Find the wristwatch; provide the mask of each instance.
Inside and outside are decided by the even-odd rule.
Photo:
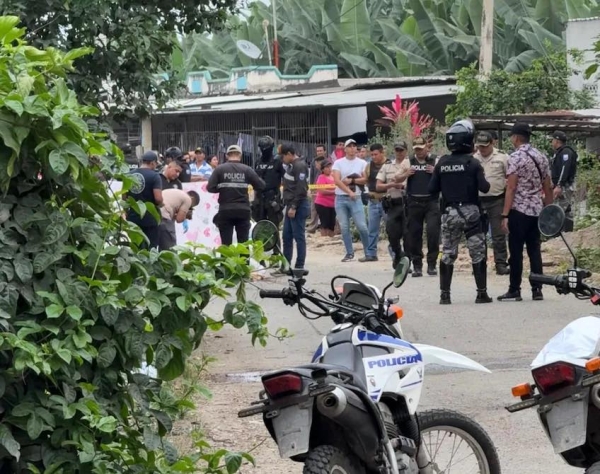
[[[510,216],[503,214],[500,216],[504,219],[506,219]]]

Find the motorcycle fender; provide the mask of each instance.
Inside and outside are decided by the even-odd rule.
[[[414,343],[413,346],[417,348],[422,355],[424,364],[427,365],[433,364],[448,367],[491,373],[487,368],[471,359],[458,353],[434,346]]]
[[[588,411],[589,405],[587,395],[581,399],[575,401],[570,397],[554,403],[551,409],[546,415],[546,420],[548,432],[550,438],[556,454],[560,454],[583,445],[586,441],[587,435],[587,427]]]
[[[312,424],[313,406],[313,400],[307,401],[307,403],[289,406],[278,410],[278,415],[272,418],[272,424],[281,459],[282,458],[289,458],[301,454],[307,453],[309,449],[310,433]]]

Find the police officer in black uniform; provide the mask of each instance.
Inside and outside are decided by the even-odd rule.
[[[210,177],[207,186],[207,192],[219,194],[219,210],[213,221],[219,230],[223,245],[231,245],[233,241],[233,232],[235,228],[238,243],[244,243],[249,239],[251,212],[248,189],[249,184],[256,190],[260,191],[264,189],[265,183],[252,168],[242,163],[242,149],[236,145],[232,145],[227,150],[227,162],[217,166]]]
[[[175,161],[181,166],[181,172],[179,176],[179,180],[183,183],[187,183],[191,182],[191,178],[192,174],[189,165],[184,158],[184,155],[181,149],[177,147],[169,147],[165,152],[165,160],[167,165],[170,161]]]
[[[552,146],[555,151],[551,167],[551,174],[554,198],[556,203],[564,209],[567,218],[565,226],[565,231],[569,232],[573,230],[573,211],[572,206],[575,177],[576,177],[578,155],[572,147],[567,144],[567,135],[561,131],[555,131],[552,136]]]
[[[424,222],[426,222],[428,275],[433,276],[437,275],[436,267],[439,249],[441,218],[439,204],[439,194],[429,194],[429,185],[435,166],[437,157],[429,152],[426,141],[421,137],[416,137],[413,141],[413,149],[415,153],[410,159],[411,173],[406,181],[407,205],[408,244],[413,264],[413,277],[421,277],[423,265],[423,232]]]
[[[451,154],[442,156],[435,167],[429,186],[429,192],[432,196],[441,192],[442,198],[442,238],[443,254],[440,264],[440,285],[441,295],[440,304],[451,304],[450,292],[454,263],[458,254],[458,246],[464,233],[467,240],[467,245],[471,258],[477,289],[476,303],[491,303],[492,300],[487,293],[486,231],[488,226],[481,219],[479,192],[486,193],[490,190],[490,184],[485,178],[483,167],[473,156],[474,138],[475,129],[470,121],[462,120],[452,125],[446,133],[446,145]]]
[[[260,160],[256,163],[255,168],[258,175],[265,183],[265,188],[261,191],[255,191],[252,213],[253,220],[257,222],[266,219],[273,222],[278,228],[283,218],[283,209],[281,195],[281,189],[282,181],[285,171],[282,161],[279,157],[275,157],[273,151],[275,145],[273,139],[269,136],[264,136],[258,142],[258,147],[261,153]]]

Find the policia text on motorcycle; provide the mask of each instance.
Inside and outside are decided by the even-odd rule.
[[[394,255],[393,266],[395,268],[400,260],[404,255],[401,245],[402,237],[403,239],[406,224],[405,215],[404,190],[406,179],[411,175],[410,162],[406,159],[408,146],[405,141],[395,143],[394,149],[395,155],[395,160],[388,164],[384,164],[377,176],[377,183],[376,188],[378,192],[385,192],[386,194],[382,200],[382,206],[387,215],[386,229],[391,249]]]
[[[555,131],[552,136],[552,146],[555,152],[552,162],[551,170],[551,174],[553,189],[553,195],[555,203],[562,207],[565,212],[567,219],[564,229],[568,232],[573,230],[573,213],[572,206],[574,186],[576,176],[578,155],[571,146],[567,145],[567,135],[561,131]]]
[[[441,295],[440,304],[451,304],[450,293],[454,264],[458,255],[458,247],[463,233],[467,240],[467,246],[470,254],[477,290],[476,303],[491,303],[492,300],[487,293],[487,270],[486,245],[484,229],[487,230],[487,223],[482,223],[480,207],[479,192],[487,193],[490,189],[490,183],[485,179],[483,167],[473,156],[474,127],[470,121],[462,120],[452,125],[446,133],[446,145],[451,154],[442,156],[435,167],[429,186],[429,192],[433,195],[441,192],[442,200],[442,240],[443,254],[440,264],[440,285]]]
[[[438,157],[429,152],[427,144],[423,138],[417,137],[413,142],[414,155],[410,159],[410,173],[406,181],[408,232],[407,238],[409,253],[413,263],[413,277],[422,277],[423,259],[423,231],[424,223],[426,224],[427,246],[427,261],[428,267],[427,271],[429,275],[437,275],[436,265],[439,252],[440,226],[439,194],[429,194],[429,183]]]
[[[227,150],[227,162],[217,166],[209,179],[207,187],[207,192],[219,194],[219,210],[213,221],[219,230],[223,245],[231,245],[233,240],[233,232],[235,228],[238,243],[248,242],[250,228],[251,212],[248,189],[248,185],[259,191],[265,188],[265,183],[252,168],[240,162],[242,157],[242,149],[236,145],[232,145]]]

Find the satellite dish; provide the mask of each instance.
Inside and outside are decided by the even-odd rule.
[[[258,59],[262,54],[261,50],[253,43],[249,41],[245,40],[238,40],[236,43],[238,49],[244,54],[249,57],[253,59]]]

